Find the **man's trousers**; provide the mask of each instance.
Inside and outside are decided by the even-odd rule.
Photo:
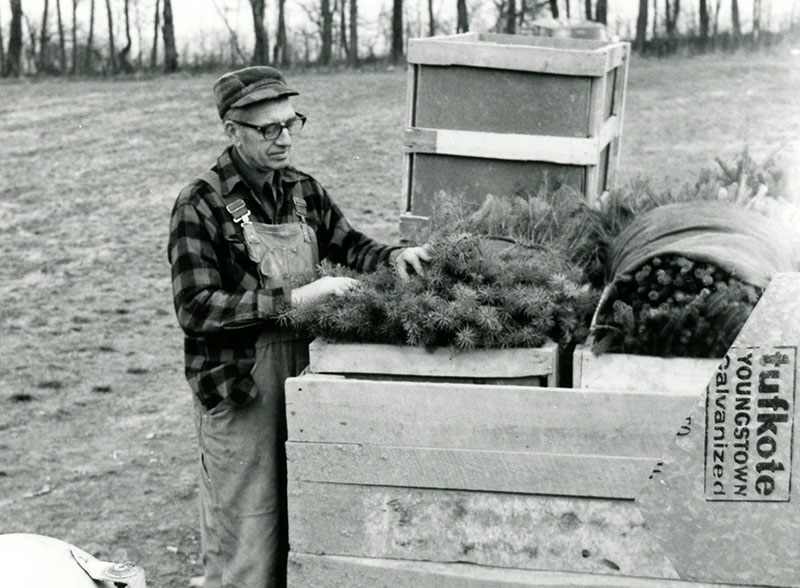
[[[257,361],[252,373],[258,392],[257,398],[243,406],[235,406],[228,399],[207,411],[195,400],[195,412],[200,448],[200,466],[201,536],[205,574],[205,588],[284,588],[286,584],[286,563],[288,551],[288,532],[286,498],[286,468],[285,451],[286,429],[284,384],[287,378],[298,375],[308,364],[308,340],[280,340],[278,332],[260,339],[256,349]]]

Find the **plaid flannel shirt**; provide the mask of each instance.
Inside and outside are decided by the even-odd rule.
[[[196,179],[180,192],[171,214],[168,256],[171,265],[174,302],[179,323],[184,332],[185,370],[190,387],[205,407],[211,408],[225,398],[236,404],[244,404],[257,394],[250,372],[254,365],[255,341],[264,328],[279,328],[274,315],[290,303],[290,291],[261,288],[257,265],[248,257],[241,229],[226,210],[224,198],[203,181]],[[321,185],[311,177],[293,168],[279,170],[275,183],[277,208],[272,219],[261,199],[254,194],[234,165],[230,147],[221,154],[212,170],[218,175],[224,195],[242,199],[250,211],[252,222],[277,224],[297,221],[291,196],[299,191],[307,204],[307,223],[316,233],[320,256],[360,271],[368,271],[395,258],[400,248],[382,245],[353,229]]]

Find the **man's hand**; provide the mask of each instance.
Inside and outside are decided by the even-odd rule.
[[[412,268],[416,274],[423,275],[423,268],[422,263],[430,260],[429,246],[427,244],[420,247],[410,247],[402,250],[395,260],[395,268],[401,280],[405,280],[409,279],[408,266]]]
[[[318,279],[310,283],[292,290],[291,295],[291,302],[293,307],[308,303],[330,295],[340,296],[345,294],[353,289],[358,284],[358,280],[346,277],[337,277],[327,276]]]

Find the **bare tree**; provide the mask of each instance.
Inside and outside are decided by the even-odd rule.
[[[646,43],[648,16],[648,0],[639,0],[639,9],[637,19],[635,43],[635,48],[640,54],[643,53]]]
[[[349,59],[349,50],[347,34],[346,9],[346,0],[337,0],[337,8],[339,12],[339,34],[340,56],[341,59],[341,51],[343,51],[345,56]]]
[[[436,32],[436,24],[434,11],[433,4],[433,0],[428,0],[428,18],[429,30],[428,32],[430,37],[435,36]]]
[[[558,0],[549,0],[549,4],[552,16],[554,19],[558,19],[560,15],[559,11]],[[570,0],[567,0],[567,4],[568,2]]]
[[[135,12],[135,23],[137,39],[138,52],[136,58],[136,69],[141,71],[143,68],[143,62],[144,40],[142,28],[142,23],[139,0],[133,0],[133,4]]]
[[[171,4],[171,0],[163,0],[163,21],[162,32],[164,47],[164,65],[166,73],[175,73],[178,69],[178,55],[175,42],[173,16]]]
[[[712,38],[716,44],[716,39],[718,35],[719,25],[719,14],[722,4],[722,0],[715,0],[714,16],[712,32]]]
[[[599,22],[603,24],[607,24],[607,0],[597,0],[596,4],[595,13],[595,21]],[[676,4],[679,0],[675,0]]]
[[[700,43],[704,46],[709,42],[710,18],[708,7],[707,0],[699,0],[699,9],[700,31]]]
[[[255,44],[252,63],[260,65],[269,64],[269,45],[268,34],[264,23],[265,15],[265,0],[250,0],[254,24]]]
[[[126,37],[126,45],[120,51],[118,55],[118,62],[120,69],[126,73],[132,73],[134,68],[130,62],[129,54],[132,47],[132,42],[130,30],[129,0],[124,0],[125,31]]]
[[[71,33],[72,41],[72,53],[71,74],[74,75],[78,72],[78,53],[77,30],[77,6],[80,0],[72,0],[72,29]]]
[[[677,32],[677,21],[680,10],[680,0],[665,0],[665,20],[667,37],[673,40]]]
[[[504,32],[510,34],[516,34],[516,22],[517,18],[516,1],[514,0],[508,0],[506,15],[505,26]]]
[[[91,72],[91,66],[94,49],[93,43],[94,35],[95,11],[95,0],[90,0],[90,18],[86,51],[85,70]]]
[[[22,39],[22,13],[21,0],[10,0],[11,18],[9,36],[8,51],[2,72],[3,77],[19,77],[21,73]]]
[[[585,0],[584,6],[585,8],[585,18],[590,21],[593,20],[591,0]]]
[[[655,40],[657,39],[658,31],[658,15],[659,13],[658,8],[658,4],[657,0],[652,0],[652,11],[653,15],[652,24],[652,39]]]
[[[731,0],[731,16],[733,33],[734,39],[738,42],[741,36],[741,27],[740,14],[739,9],[738,0]]]
[[[117,59],[115,45],[113,14],[111,6],[111,0],[107,0],[105,1],[107,12],[108,35],[109,49],[109,61],[112,73],[116,73],[118,69],[117,64]]]
[[[215,0],[213,0],[214,7],[227,29],[229,34],[229,44],[231,48],[231,54],[235,53],[241,63],[247,63],[248,61],[243,52],[239,43],[237,33],[230,23],[226,13],[222,10]]]
[[[752,37],[754,43],[758,43],[760,35],[761,27],[761,21],[762,5],[761,0],[753,0],[753,14]]]
[[[285,0],[278,0],[278,22],[276,38],[276,43],[273,52],[273,62],[282,66],[287,66],[289,63],[289,50],[285,19]]]
[[[160,23],[160,0],[156,0],[154,19],[154,27],[153,42],[150,59],[150,68],[154,70],[156,68],[158,56],[158,43]]]
[[[3,32],[2,24],[2,19],[0,16],[0,74],[5,71],[5,52]]]
[[[24,52],[27,63],[27,69],[30,70],[37,70],[39,66],[39,56],[36,52],[36,49],[39,44],[37,32],[27,13],[21,12],[28,32],[29,42],[29,47]],[[24,66],[21,70],[26,69]]]
[[[323,65],[330,65],[332,58],[333,22],[333,15],[330,0],[321,0],[320,8],[321,18],[321,46],[319,62]]]
[[[350,54],[349,56],[350,66],[357,67],[359,63],[358,42],[359,42],[357,20],[358,22],[358,0],[349,0],[350,16]]]
[[[403,1],[404,0],[393,0],[392,21],[392,27],[391,58],[393,63],[398,64],[402,59],[404,51]]]
[[[464,33],[469,31],[469,23],[467,9],[466,0],[457,0],[457,33]]]
[[[60,0],[56,0],[56,5],[59,40],[59,58],[60,72],[65,73],[67,70],[67,60],[64,29],[60,4]]]
[[[49,40],[48,24],[49,0],[45,0],[44,3],[40,37],[39,38],[39,60],[38,69],[41,71],[45,71],[47,67],[47,55]]]

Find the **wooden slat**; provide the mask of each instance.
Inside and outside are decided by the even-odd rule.
[[[702,583],[674,580],[549,571],[505,569],[456,563],[443,564],[420,561],[400,561],[396,560],[315,555],[291,553],[289,557],[289,588],[741,588],[740,585]]]
[[[597,77],[592,80],[587,117],[587,134],[596,139],[600,136],[604,121],[607,76],[604,72],[603,77]],[[594,201],[602,191],[602,186],[598,185],[601,176],[600,163],[600,152],[601,146],[596,141],[595,146],[594,161],[586,169],[586,194],[589,202]]]
[[[614,100],[615,106],[615,114],[619,119],[617,136],[616,140],[612,142],[611,163],[609,167],[610,179],[608,182],[609,190],[615,186],[619,167],[626,96],[626,92],[631,49],[630,44],[626,43],[622,49],[622,55],[619,67],[617,73],[616,95]]]
[[[416,123],[415,119],[417,106],[417,93],[419,77],[419,66],[408,63],[407,82],[406,113],[406,127],[413,127]],[[401,213],[411,211],[411,187],[413,179],[413,154],[404,153],[402,184],[400,199],[400,207]],[[405,236],[401,231],[401,235]]]
[[[287,419],[290,440],[302,442],[357,443],[383,445],[563,454],[621,456],[659,458],[694,407],[700,397],[630,392],[589,391],[574,389],[374,381],[308,375],[288,379],[286,386]]]
[[[619,133],[619,120],[616,115],[612,115],[602,124],[599,135],[598,146],[600,150],[604,149]]]
[[[694,358],[668,358],[610,353],[594,355],[589,348],[577,346],[573,355],[573,385],[578,388],[597,390],[636,390],[646,393],[684,395],[692,397],[699,397],[714,374],[721,360]]]
[[[634,499],[647,480],[657,462],[656,458],[585,455],[569,455],[434,448],[381,446],[357,444],[306,443],[288,442],[286,447],[290,476],[293,480],[363,485],[486,491],[627,499]]]
[[[609,71],[618,67],[626,60],[630,53],[630,43],[626,42],[621,42],[608,46],[606,70]]]
[[[433,377],[488,378],[511,378],[551,374],[554,370],[558,352],[558,345],[552,342],[536,348],[488,349],[484,350],[455,352],[448,348],[438,348],[431,350],[421,347],[393,345],[330,343],[317,338],[309,346],[310,370],[316,373],[405,375]]]
[[[430,221],[430,217],[414,215],[409,212],[400,215],[400,232],[403,238],[407,243],[415,245],[422,245],[427,238],[427,234]]]
[[[582,138],[483,132],[458,130],[424,129],[407,129],[404,143],[407,153],[431,153],[447,155],[518,161],[541,161],[573,165],[596,165],[598,161],[598,137]]]
[[[433,65],[457,65],[581,76],[603,76],[607,70],[608,56],[605,52],[590,50],[566,50],[547,47],[456,41],[411,39],[408,44],[407,59],[409,63]]]
[[[522,35],[499,33],[479,33],[476,41],[488,43],[495,43],[516,45],[546,47],[564,50],[588,50],[605,52],[615,44],[608,41],[593,39],[587,39],[568,37],[545,37],[530,35]],[[458,39],[457,35],[445,38]]]
[[[437,153],[437,132],[435,129],[419,128],[406,128],[404,135],[404,147],[408,153],[420,152],[429,153]]]
[[[677,575],[632,502],[543,496],[308,483],[289,481],[289,524],[291,549],[296,552],[440,562],[458,561],[485,566],[651,576],[673,578]]]

